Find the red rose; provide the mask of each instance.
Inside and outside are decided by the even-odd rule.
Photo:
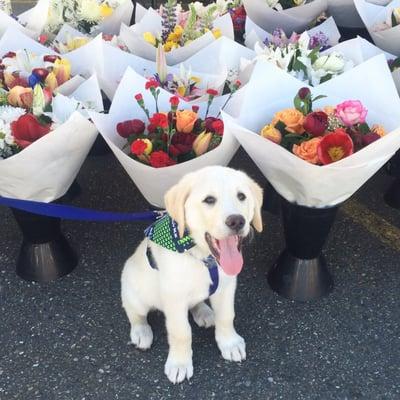
[[[7,52],[3,57],[4,58],[12,58],[16,57],[16,53],[11,51]]]
[[[146,83],[145,85],[145,89],[147,90],[151,88],[155,88],[159,87],[159,82],[157,80],[153,79],[149,79]]]
[[[150,118],[149,119],[150,125],[164,129],[166,129],[168,126],[168,117],[166,114],[160,113],[154,113],[152,117]]]
[[[169,101],[170,101],[171,106],[176,107],[178,106],[179,102],[179,98],[178,96],[175,96],[171,97]]]
[[[325,133],[328,126],[328,117],[326,113],[320,111],[318,112],[313,112],[307,115],[304,120],[303,124],[303,128],[304,128],[306,132],[314,136],[320,136]]]
[[[145,125],[142,120],[136,119],[132,119],[134,120],[129,120],[118,123],[116,128],[119,135],[124,138],[128,138],[131,134],[139,135],[143,133],[145,129]]]
[[[168,154],[163,151],[154,151],[156,152],[152,152],[149,158],[150,165],[155,168],[159,168],[164,167],[171,166],[176,164],[176,161],[170,158]]]
[[[216,96],[218,95],[218,91],[214,89],[209,89],[205,92],[209,95],[212,96]]]
[[[11,130],[15,141],[20,148],[25,148],[37,140],[44,136],[50,132],[51,124],[42,124],[38,121],[34,115],[30,114],[24,114],[15,121],[11,123]]]
[[[339,128],[333,132],[323,136],[319,144],[318,149],[318,157],[322,164],[326,165],[340,160],[344,158],[353,154],[354,148],[353,142],[351,138],[344,130]]]
[[[141,93],[139,93],[135,95],[135,98],[137,102],[139,102],[143,100],[143,97]]]
[[[362,142],[363,146],[367,146],[372,143],[381,138],[381,136],[374,132],[371,132],[362,136]]]
[[[39,43],[44,44],[48,41],[48,36],[45,34],[41,34],[38,39]]]
[[[147,145],[144,141],[139,139],[140,140],[135,140],[131,145],[131,153],[135,154],[135,155],[139,156],[143,154],[147,147]]]
[[[32,74],[33,74],[39,79],[40,79],[43,83],[47,76],[48,76],[49,72],[46,68],[35,68],[32,70]]]

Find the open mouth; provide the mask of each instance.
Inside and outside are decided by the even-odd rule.
[[[218,263],[227,275],[238,275],[243,267],[243,258],[241,250],[242,250],[243,237],[236,235],[232,235],[227,237],[223,239],[217,239],[213,237],[206,231],[205,238],[208,245],[212,255],[215,257]]]

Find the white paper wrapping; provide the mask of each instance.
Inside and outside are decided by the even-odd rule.
[[[118,35],[120,30],[121,23],[128,25],[130,24],[131,17],[134,10],[133,2],[130,0],[125,0],[125,2],[118,6],[110,16],[105,18],[93,31],[92,33],[95,34],[103,33],[111,35]]]
[[[30,37],[35,38],[41,33],[39,32],[28,29],[22,25],[16,20],[2,11],[0,9],[0,37],[3,35],[6,30],[10,27],[12,27],[21,31],[26,35]]]
[[[307,29],[308,25],[322,13],[327,10],[328,5],[327,0],[314,0],[310,3],[280,11],[276,11],[269,7],[264,0],[242,0],[247,14],[250,19],[262,29],[267,32],[273,32],[275,29],[280,28],[284,30],[287,35],[289,35],[293,32],[301,33]]]
[[[360,28],[364,26],[356,9],[353,0],[328,0],[328,9],[329,15],[333,16],[338,26],[352,28]],[[380,5],[387,5],[391,0],[366,0],[370,3]]]
[[[199,169],[208,165],[227,165],[237,150],[239,144],[230,132],[224,133],[223,139],[220,145],[215,149],[197,158],[177,165],[164,168],[155,168],[145,165],[130,158],[122,149],[126,142],[116,131],[116,126],[118,122],[134,118],[145,119],[144,113],[137,104],[134,98],[135,94],[142,93],[146,105],[151,115],[155,110],[154,100],[149,92],[144,90],[146,80],[128,67],[115,94],[109,114],[90,113],[92,119],[99,131],[106,141],[117,158],[148,202],[159,207],[164,207],[163,197],[166,191],[180,179],[187,172]],[[169,100],[171,95],[162,89],[159,96],[159,110],[170,110]],[[226,96],[216,97],[210,109],[209,116],[216,116],[220,108],[226,100]],[[230,103],[229,112],[234,115],[238,115],[241,101],[236,100]],[[206,104],[202,103],[199,110],[199,115],[204,115]],[[190,108],[190,106],[181,101],[178,109]],[[240,89],[236,94],[240,97],[246,92]]]
[[[234,134],[244,148],[276,190],[287,200],[304,206],[321,208],[336,205],[346,200],[368,180],[383,164],[389,160],[400,146],[400,100],[383,55],[379,55],[363,63],[347,73],[311,89],[314,96],[321,94],[329,96],[317,102],[315,107],[322,107],[326,105],[335,105],[342,101],[350,99],[359,99],[369,111],[366,122],[382,124],[389,133],[384,137],[351,156],[332,164],[324,166],[316,166],[304,161],[280,146],[261,137],[258,133],[264,125],[270,122],[275,112],[288,107],[293,107],[293,97],[304,84],[279,69],[273,68],[270,64],[259,62],[247,87],[239,117],[234,118],[224,113],[225,130]],[[264,72],[269,68],[269,74]],[[274,86],[271,82],[278,82]]]
[[[249,18],[246,18],[245,35],[245,45],[249,48],[254,49],[255,44],[258,42],[263,42],[267,38],[271,38],[271,33],[264,30],[258,26]],[[331,17],[325,21],[321,24],[307,31],[309,34],[311,36],[316,33],[322,32],[328,37],[332,46],[337,44],[339,41],[341,36],[337,26],[334,19]]]
[[[368,3],[366,0],[354,0],[355,6],[372,39],[377,46],[382,49],[397,56],[400,56],[400,25],[395,26],[395,27],[378,32],[374,31],[374,25],[387,21],[393,8],[400,7],[400,0],[394,0],[385,6],[377,5]]]
[[[28,35],[35,38],[41,33],[44,27],[47,19],[43,17],[48,15],[49,4],[50,0],[38,0],[35,6],[20,14],[18,17],[19,22],[29,31],[23,30],[22,31],[27,34],[30,32],[34,35]]]
[[[156,74],[157,70],[156,63],[123,51],[120,49],[103,42],[102,49],[104,61],[102,67],[98,70],[102,88],[108,97],[112,99],[117,88],[128,66],[135,70],[138,74],[148,78]],[[192,75],[201,79],[200,83],[196,86],[202,89],[213,88],[221,92],[227,78],[227,68],[221,65],[217,68],[208,68],[204,71],[204,60],[201,60],[201,63],[194,61],[187,60],[183,64],[187,71],[191,67]],[[179,75],[179,66],[168,66],[168,73]],[[202,101],[201,98],[194,101],[196,102]]]
[[[65,123],[47,135],[38,140],[18,154],[4,160],[0,160],[0,196],[29,200],[49,202],[59,198],[64,195],[74,180],[90,149],[97,135],[95,126],[78,113],[74,113]]]
[[[162,32],[162,20],[160,15],[154,10],[150,8],[137,24],[129,27],[122,23],[120,34],[120,38],[126,45],[131,52],[136,55],[152,61],[156,61],[156,48],[143,39],[143,33],[150,32],[156,36]],[[214,41],[216,40],[211,32],[208,32],[185,46],[172,50],[166,54],[167,65],[174,65],[184,61]],[[214,21],[214,27],[220,29],[223,36],[234,39],[233,24],[229,14],[225,14]]]

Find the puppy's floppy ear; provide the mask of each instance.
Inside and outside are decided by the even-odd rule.
[[[191,190],[190,180],[187,175],[185,178],[180,180],[177,184],[170,188],[166,193],[164,197],[165,206],[168,213],[171,217],[177,223],[179,236],[183,238],[186,224],[185,215],[185,203],[189,195]]]
[[[261,212],[263,201],[263,189],[252,179],[248,177],[248,184],[254,199],[254,214],[252,222],[253,227],[255,228],[257,232],[262,232],[263,228],[262,217]]]

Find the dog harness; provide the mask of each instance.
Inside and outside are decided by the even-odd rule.
[[[167,214],[164,215],[146,229],[144,232],[147,238],[158,245],[175,252],[184,253],[195,246],[194,240],[190,237],[186,229],[184,235],[181,239],[179,236],[177,223]],[[218,265],[214,256],[210,255],[202,260],[203,263],[207,268],[212,282],[209,288],[209,297],[216,292],[219,282]],[[149,245],[146,250],[146,254],[151,268],[158,269],[156,261]]]

